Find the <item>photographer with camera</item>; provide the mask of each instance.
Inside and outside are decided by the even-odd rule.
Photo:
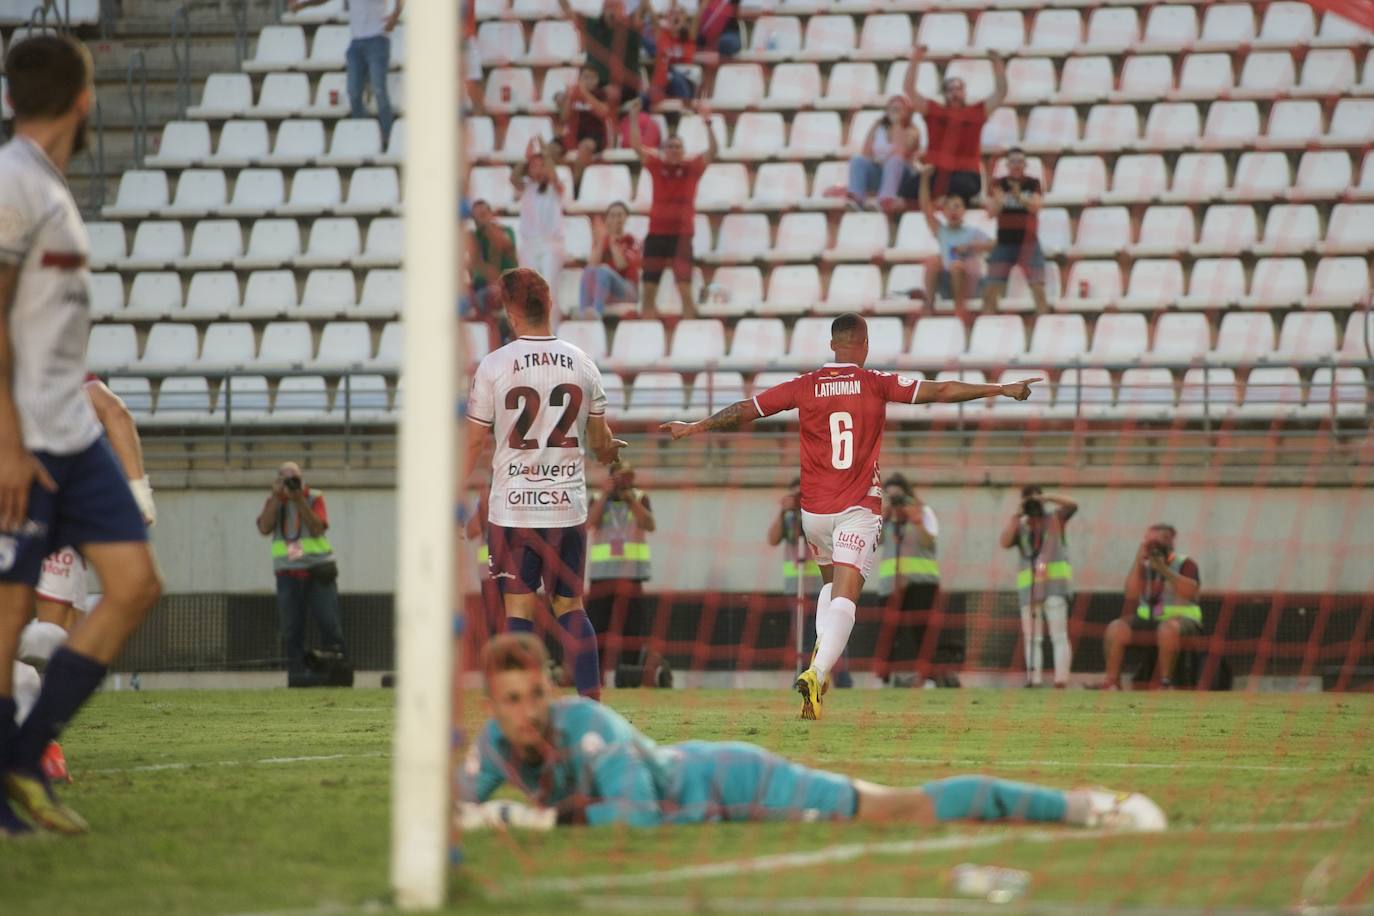
[[[346,667],[337,583],[338,569],[327,533],[329,522],[323,493],[306,487],[298,464],[286,461],[281,467],[256,522],[259,533],[270,538],[281,631],[288,659],[288,685],[307,686],[331,682],[330,676]],[[320,630],[324,651],[312,653],[308,665],[305,647],[305,626],[307,610],[313,615]]]
[[[895,473],[886,480],[878,573],[873,582],[875,593],[884,599],[883,621],[876,648],[876,673],[886,681],[890,679],[891,662],[917,660],[929,613],[934,608],[939,586],[939,567],[937,557],[938,520],[932,508],[920,500],[903,474]],[[929,670],[917,670],[922,681]],[[929,659],[921,659],[921,667],[928,667]]]
[[[1044,627],[1048,623],[1054,656],[1054,685],[1058,688],[1067,687],[1071,668],[1072,651],[1067,629],[1068,601],[1073,591],[1072,570],[1068,552],[1066,526],[1078,509],[1076,502],[1060,494],[1046,494],[1038,484],[1022,488],[1020,502],[1000,534],[1002,548],[1018,550],[1019,562],[1017,580],[1028,686],[1041,686],[1042,680]]]
[[[635,472],[631,462],[623,459],[610,466],[609,486],[594,498],[588,512],[589,549],[588,564],[590,585],[586,609],[598,638],[603,669],[614,670],[620,662],[621,645],[633,636],[636,645],[626,647],[640,651],[644,628],[644,583],[651,578],[651,553],[646,534],[655,530],[656,524],[648,496],[635,486]]]
[[[1202,634],[1202,612],[1199,604],[1200,578],[1197,561],[1175,551],[1176,529],[1169,523],[1156,523],[1148,529],[1126,578],[1123,616],[1109,624],[1103,637],[1107,668],[1103,689],[1120,690],[1120,675],[1126,649],[1133,641],[1133,633],[1154,634],[1138,641],[1142,644],[1156,643],[1158,652],[1155,672],[1160,688],[1169,689],[1183,638]]]

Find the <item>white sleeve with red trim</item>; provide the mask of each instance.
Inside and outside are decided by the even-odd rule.
[[[493,427],[495,415],[494,393],[490,357],[482,359],[475,373],[469,396],[467,413],[468,419],[486,427]]]
[[[34,237],[44,220],[43,214],[38,212],[23,175],[11,170],[8,174],[0,174],[0,263],[15,265],[22,263],[33,243]],[[14,157],[9,155],[5,162],[6,166],[13,167]]]

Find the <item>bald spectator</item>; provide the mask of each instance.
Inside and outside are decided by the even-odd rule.
[[[681,298],[684,318],[696,317],[691,287],[695,217],[695,200],[698,184],[707,166],[718,155],[717,142],[710,124],[710,112],[704,103],[697,103],[696,110],[707,126],[708,152],[694,157],[687,157],[681,135],[669,136],[662,153],[648,148],[641,143],[636,120],[630,122],[630,135],[632,146],[640,156],[644,172],[653,178],[653,194],[647,235],[643,244],[642,311],[648,317],[654,316],[658,286],[663,272],[671,268]],[[637,114],[638,101],[631,103],[631,115]]]
[[[960,196],[968,206],[982,189],[981,166],[981,134],[984,123],[1003,102],[1007,91],[1005,58],[997,51],[990,51],[995,83],[994,92],[984,100],[969,104],[967,100],[964,80],[957,76],[947,76],[943,83],[944,103],[927,98],[917,90],[917,73],[926,51],[924,45],[917,45],[913,52],[904,80],[903,88],[916,113],[925,117],[929,147],[924,161],[935,168],[930,188],[938,206],[949,195]],[[903,193],[903,197],[916,198],[915,193]],[[903,185],[910,191],[912,182]]]

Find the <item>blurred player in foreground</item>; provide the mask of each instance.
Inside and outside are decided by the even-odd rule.
[[[14,44],[4,61],[9,98],[15,113],[15,137],[0,150],[0,758],[7,797],[40,826],[66,834],[88,830],[83,819],[57,799],[39,765],[43,753],[101,684],[110,665],[161,594],[161,584],[142,514],[84,389],[86,346],[90,321],[89,240],[64,176],[71,158],[85,147],[86,124],[94,102],[93,65],[86,48],[70,37],[44,34]],[[75,546],[101,579],[104,597],[48,661],[39,698],[21,726],[14,728],[13,667],[20,634],[32,613],[35,587],[46,555],[66,545]],[[25,833],[32,829],[0,800],[0,835]]]
[[[585,352],[551,334],[551,290],[535,270],[519,268],[504,272],[497,281],[515,340],[485,356],[476,370],[468,403],[469,429],[462,480],[464,492],[492,432],[496,440],[488,505],[488,537],[491,573],[503,595],[508,632],[533,632],[541,584],[564,632],[566,652],[579,693],[596,699],[600,695],[601,673],[594,631],[583,603],[587,546],[587,503],[584,443],[602,463],[614,463],[625,442],[613,438],[605,417],[607,399],[598,367]]]
[[[89,609],[86,575],[87,567],[84,558],[72,547],[64,547],[45,558],[36,590],[36,614],[21,633],[14,668],[14,699],[17,705],[15,720],[20,725],[37,700],[41,683],[40,672]],[[156,522],[156,509],[152,496],[153,491],[144,471],[141,445],[133,417],[124,402],[94,375],[88,375],[84,388],[108,441],[129,481],[130,490],[148,527]],[[51,742],[43,754],[42,769],[49,779],[70,782],[64,755],[57,742]]]
[[[1160,831],[1168,825],[1163,811],[1146,796],[1095,789],[1061,790],[979,776],[959,776],[911,787],[889,787],[805,767],[747,743],[692,741],[659,747],[611,709],[579,698],[555,699],[543,644],[528,634],[508,634],[493,639],[485,648],[482,667],[492,717],[472,746],[458,779],[459,817],[464,830],[507,826],[546,830],[558,825],[622,823],[637,826],[725,821],[828,820],[929,825],[954,820],[1044,822],[1108,829]],[[536,806],[489,798],[505,782],[522,791]]]
[[[817,641],[810,667],[799,676],[794,687],[802,696],[802,719],[820,719],[829,674],[846,645],[855,621],[856,604],[865,579],[872,575],[881,528],[882,486],[878,462],[888,403],[951,403],[998,396],[1027,400],[1033,379],[1005,385],[923,381],[863,368],[869,345],[866,321],[852,312],[833,320],[831,345],[835,361],[692,423],[672,421],[660,427],[676,440],[705,431],[734,431],[757,419],[792,409],[799,409],[801,445],[801,505],[805,535],[826,584],[820,589],[816,620]]]

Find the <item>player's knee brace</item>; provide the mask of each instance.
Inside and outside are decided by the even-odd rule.
[[[20,661],[41,670],[56,650],[64,644],[68,636],[66,630],[56,624],[34,620],[30,622],[21,633],[17,655]]]

